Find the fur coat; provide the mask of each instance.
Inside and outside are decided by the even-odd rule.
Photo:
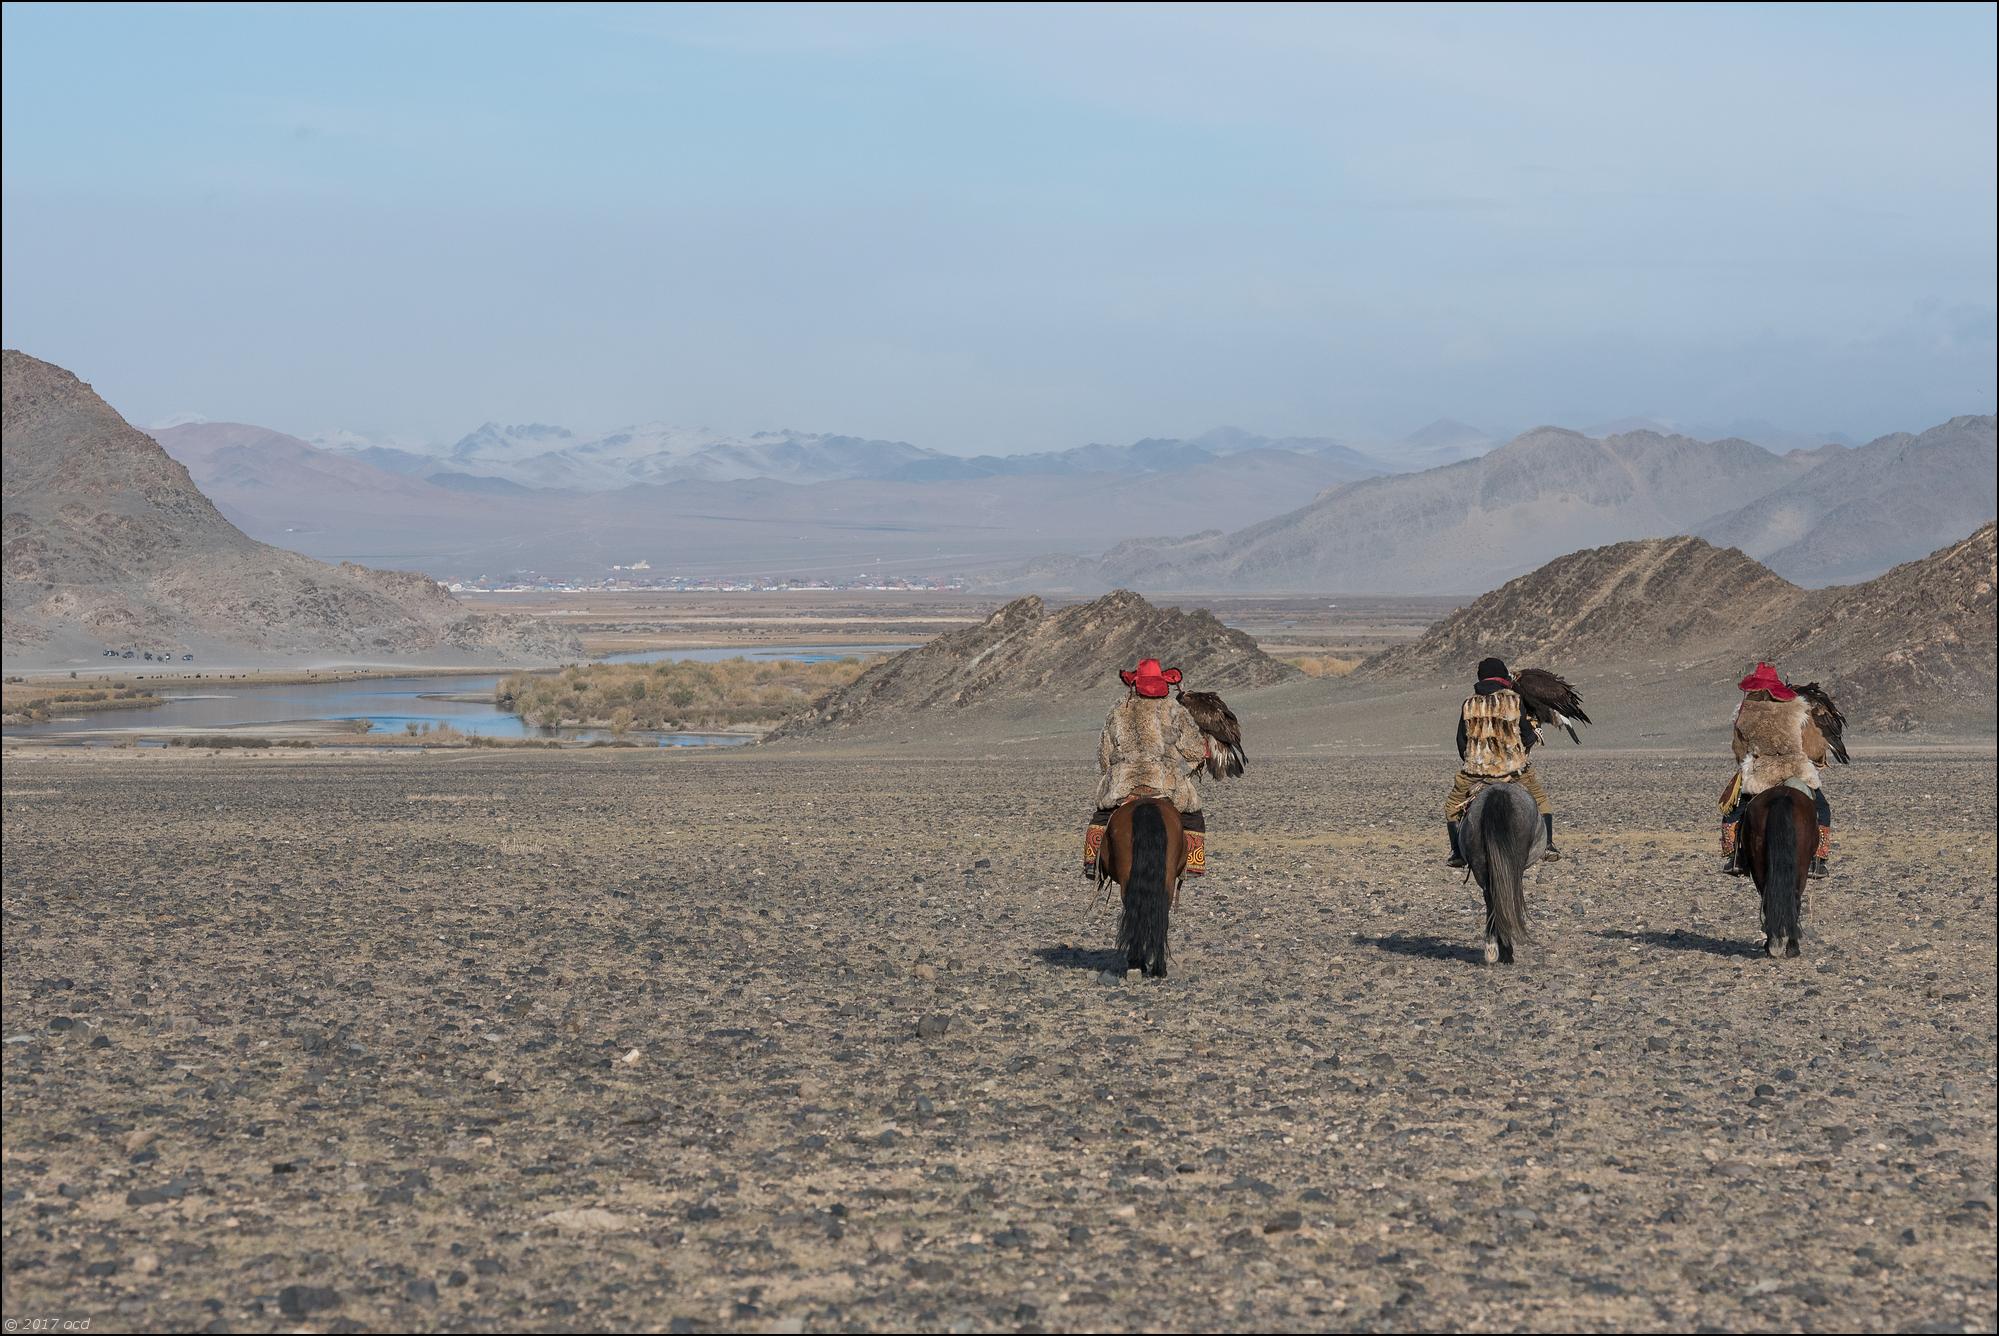
[[[1190,777],[1207,754],[1206,738],[1186,708],[1172,698],[1148,698],[1130,694],[1111,711],[1100,738],[1098,753],[1100,780],[1094,798],[1099,809],[1113,806],[1138,787],[1148,787],[1169,798],[1181,812],[1200,811],[1200,796]]]
[[[1792,779],[1800,780],[1816,791],[1821,785],[1817,765],[1825,763],[1829,749],[1825,738],[1811,718],[1808,701],[1801,698],[1788,701],[1746,699],[1738,708],[1734,722],[1733,753],[1741,768],[1743,796],[1751,796]]]

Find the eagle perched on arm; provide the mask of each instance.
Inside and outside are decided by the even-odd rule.
[[[1850,758],[1842,738],[1847,720],[1830,695],[1815,681],[1803,684],[1786,684],[1794,692],[1808,702],[1811,719],[1826,740],[1831,757],[1840,764],[1850,764]]]
[[[1239,777],[1244,773],[1246,756],[1243,750],[1239,720],[1216,692],[1190,692],[1176,688],[1176,700],[1186,708],[1200,729],[1212,741],[1211,755],[1203,765],[1213,778]]]
[[[1553,725],[1564,729],[1577,745],[1581,743],[1575,724],[1588,725],[1591,721],[1583,709],[1580,697],[1565,679],[1549,671],[1529,668],[1520,670],[1513,676],[1513,686],[1526,711],[1537,725]]]

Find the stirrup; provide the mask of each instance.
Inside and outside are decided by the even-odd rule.
[[[1542,861],[1559,861],[1564,857],[1559,849],[1549,845],[1545,850]]]
[[[1808,879],[1824,879],[1828,874],[1827,859],[1815,857],[1811,860],[1808,870]]]

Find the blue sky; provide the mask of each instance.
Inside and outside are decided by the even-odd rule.
[[[337,428],[446,440],[489,418],[601,429],[648,419],[734,430],[791,427],[906,439],[943,449],[1008,451],[1191,433],[1216,424],[1378,441],[1448,415],[1497,431],[1652,414],[1695,425],[1757,420],[1863,438],[1995,408],[1995,7],[703,7],[6,6],[4,12],[4,341],[79,372],[136,422],[193,412],[310,433]]]

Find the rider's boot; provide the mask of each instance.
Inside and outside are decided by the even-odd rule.
[[[1543,857],[1545,861],[1559,861],[1563,856],[1554,844],[1553,833],[1553,814],[1542,814],[1545,850]]]
[[[1723,861],[1719,870],[1726,875],[1738,876],[1743,875],[1743,869],[1740,862],[1738,840],[1738,822],[1735,818],[1724,821],[1722,828],[1722,845]]]
[[[1086,828],[1083,873],[1085,879],[1094,882],[1099,878],[1098,867],[1102,841],[1107,827],[1093,823]]]
[[[1812,878],[1824,878],[1828,872],[1827,860],[1829,855],[1830,827],[1821,824],[1818,828],[1818,846],[1809,866],[1808,876]]]
[[[1460,822],[1447,821],[1447,830],[1449,837],[1450,855],[1446,866],[1453,868],[1463,868],[1467,866],[1462,850],[1460,831]]]

